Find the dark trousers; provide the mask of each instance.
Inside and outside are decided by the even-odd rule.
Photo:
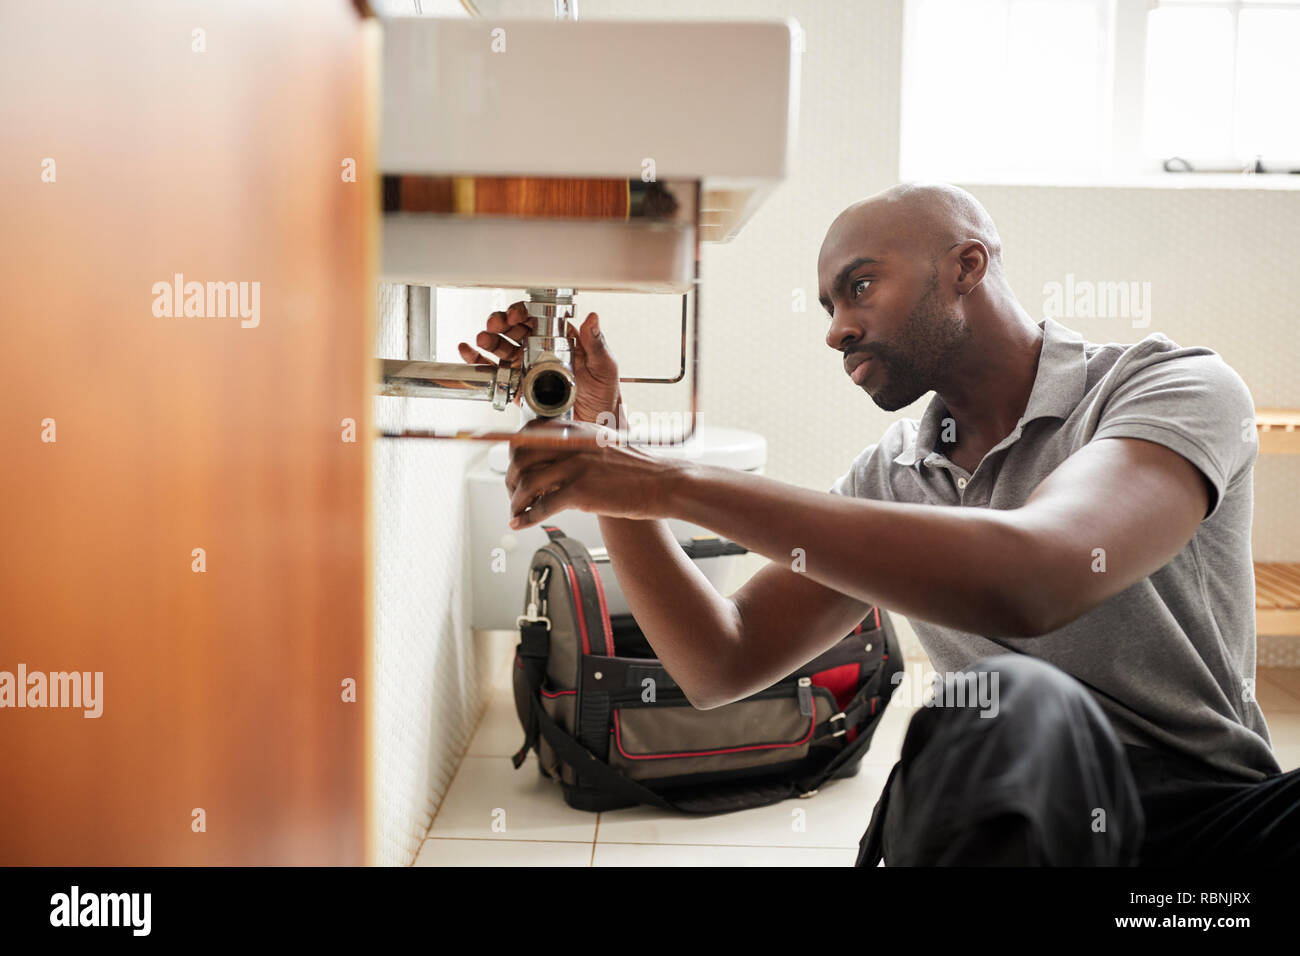
[[[862,839],[857,866],[876,866],[882,855],[887,866],[943,865],[1160,866],[1219,863],[1276,865],[1300,863],[1300,769],[1248,783],[1178,754],[1121,744],[1104,713],[1085,687],[1055,666],[1023,654],[1006,654],[982,659],[966,673],[946,677],[942,706],[922,707],[912,716],[901,752]],[[977,696],[975,680],[983,680],[982,691],[996,690],[996,709]]]

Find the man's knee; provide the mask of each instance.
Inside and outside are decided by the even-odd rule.
[[[1081,715],[1091,722],[1105,726],[1105,718],[1097,704],[1079,683],[1055,666],[1028,655],[1008,653],[982,658],[964,670],[945,674],[934,673],[923,711],[916,713],[921,725],[949,723],[961,725],[963,734],[973,729],[992,734],[1011,732],[1043,734],[1066,729],[1066,724],[1076,722]]]
[[[924,834],[945,843],[967,839],[963,833],[986,829],[981,822],[1000,809],[1003,829],[1021,827],[1013,841],[1004,831],[988,831],[968,838],[987,842],[960,851],[962,859],[984,856],[989,840],[1021,846],[1032,832],[1045,843],[1035,851],[1051,862],[1120,862],[1141,834],[1142,817],[1121,744],[1100,707],[1083,686],[1056,667],[1026,655],[1004,654],[982,659],[963,672],[946,675],[935,685],[935,699],[912,717],[900,757],[900,790],[906,795],[894,805],[887,828],[896,849],[923,846]],[[1024,828],[1031,820],[1038,830]]]

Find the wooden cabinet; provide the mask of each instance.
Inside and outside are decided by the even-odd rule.
[[[369,859],[369,491],[377,177],[374,164],[375,35],[347,0],[240,4],[143,2],[96,4],[45,1],[7,5],[0,33],[3,213],[0,235],[0,435],[0,671],[102,673],[102,714],[46,705],[0,709],[0,864],[357,864]]]

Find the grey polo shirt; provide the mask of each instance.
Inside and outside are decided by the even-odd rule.
[[[1183,455],[1207,477],[1214,490],[1211,509],[1186,547],[1165,566],[1060,629],[1032,639],[968,632],[919,620],[911,622],[936,671],[960,671],[981,658],[1013,650],[1049,661],[1084,684],[1107,714],[1123,743],[1177,750],[1246,780],[1280,773],[1262,711],[1254,697],[1256,637],[1251,532],[1254,463],[1258,452],[1252,396],[1239,375],[1209,348],[1179,346],[1158,332],[1135,344],[1093,344],[1051,319],[1046,319],[1040,361],[1026,410],[1013,432],[989,451],[971,474],[934,449],[949,413],[936,393],[920,419],[899,419],[858,456],[830,490],[848,496],[909,503],[1016,509],[1059,464],[1087,443],[1100,438],[1131,437],[1159,443]],[[1083,527],[1079,545],[1091,554]]]

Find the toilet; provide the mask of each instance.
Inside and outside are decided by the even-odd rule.
[[[472,466],[467,476],[470,513],[470,576],[472,595],[472,627],[489,630],[513,630],[524,609],[528,570],[534,553],[546,544],[549,537],[540,525],[516,530],[508,528],[510,513],[505,477],[509,462],[509,443],[501,442],[492,445]],[[688,457],[703,464],[721,466],[761,475],[766,461],[766,441],[762,435],[738,429],[700,425],[689,441],[677,446],[644,448],[648,453],[670,457]],[[570,509],[550,515],[545,521],[583,543],[596,559],[610,615],[631,613],[610,562],[602,561],[604,545],[597,515]],[[727,595],[741,583],[745,553],[696,558],[696,565],[720,593]],[[669,526],[678,541],[687,542],[698,536],[717,537],[709,529],[690,523],[669,519]]]

